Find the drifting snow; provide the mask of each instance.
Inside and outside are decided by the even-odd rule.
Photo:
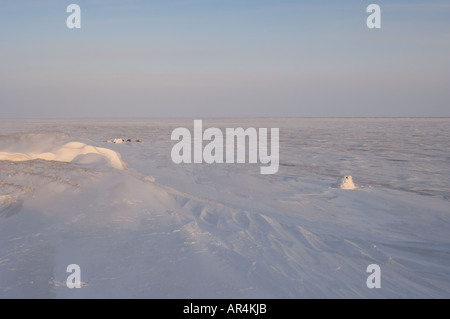
[[[26,161],[39,159],[48,161],[71,162],[85,164],[94,164],[105,160],[113,167],[120,170],[124,169],[124,164],[121,159],[120,155],[116,152],[106,148],[97,147],[80,142],[74,141],[68,142],[68,137],[62,134],[28,134],[4,136],[0,137],[0,160],[13,161]]]
[[[0,195],[0,217],[8,217],[13,215],[20,211],[21,207],[21,201],[14,197],[9,195]]]

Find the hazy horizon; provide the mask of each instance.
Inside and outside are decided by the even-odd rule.
[[[210,120],[245,119],[251,120],[254,119],[308,119],[315,120],[313,119],[322,120],[330,119],[343,120],[371,119],[375,120],[377,119],[408,120],[420,119],[441,120],[450,119],[450,116],[352,116],[277,116],[157,116],[153,117],[149,116],[110,116],[106,117],[98,116],[94,116],[90,117],[86,116],[46,117],[27,117],[2,117],[0,120],[132,120],[155,120],[159,119],[164,120]]]
[[[154,1],[131,0],[61,1],[51,0],[41,1],[2,1],[0,8],[0,118],[90,118],[94,117],[131,118],[186,117],[190,118],[259,117],[449,117],[450,49],[450,3],[442,1],[379,1],[362,3],[358,1],[323,1],[315,2],[287,0],[208,1],[204,0]],[[366,6],[375,2],[381,6],[381,29],[368,29]],[[81,29],[68,29],[66,8],[71,2],[81,6]]]

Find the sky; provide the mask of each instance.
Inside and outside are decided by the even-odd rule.
[[[438,0],[423,1],[405,0],[373,1],[231,0],[40,0],[0,0],[0,118],[117,117],[427,117],[450,117],[450,2]],[[381,29],[368,29],[366,7],[373,2],[381,7]],[[77,3],[81,9],[81,29],[67,29],[67,5]]]

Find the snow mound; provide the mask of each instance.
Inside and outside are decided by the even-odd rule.
[[[125,166],[121,158],[120,154],[112,150],[87,144],[79,141],[74,141],[66,135],[61,133],[27,133],[23,134],[18,134],[3,136],[0,137],[0,160],[13,161],[26,161],[39,159],[49,161],[70,162],[82,164],[91,164],[106,163],[116,169],[123,170]]]
[[[339,189],[353,190],[357,188],[354,183],[352,179],[352,176],[345,176],[341,178],[340,178],[337,183],[337,187],[341,188]]]

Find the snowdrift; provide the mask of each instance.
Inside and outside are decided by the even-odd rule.
[[[0,137],[0,160],[13,161],[26,161],[39,159],[48,161],[69,162],[84,164],[94,164],[105,163],[117,169],[122,170],[125,166],[121,158],[120,154],[110,149],[89,145],[85,143],[71,140],[66,134],[60,133],[28,133],[26,134],[15,134]]]

